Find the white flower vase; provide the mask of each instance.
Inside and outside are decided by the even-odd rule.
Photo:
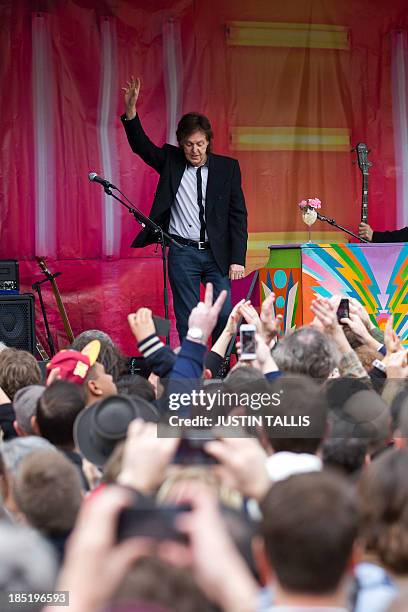
[[[302,212],[302,217],[304,222],[308,227],[308,243],[311,243],[311,232],[310,227],[316,222],[317,218],[317,211],[313,208],[309,207]]]

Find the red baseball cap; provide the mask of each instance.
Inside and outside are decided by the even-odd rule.
[[[101,345],[99,340],[93,340],[86,345],[81,352],[69,349],[59,351],[47,365],[47,369],[51,370],[59,368],[59,378],[65,380],[82,385],[87,375],[90,368],[96,361],[100,351]]]

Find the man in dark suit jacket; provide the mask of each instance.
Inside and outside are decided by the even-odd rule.
[[[155,146],[145,133],[136,110],[136,105],[140,89],[140,80],[132,77],[125,88],[125,114],[121,117],[131,149],[158,172],[160,176],[150,215],[151,219],[172,236],[182,247],[171,245],[169,251],[169,277],[173,295],[173,302],[180,339],[188,335],[194,338],[198,330],[188,330],[188,316],[200,297],[200,282],[213,284],[215,298],[224,288],[229,292],[213,336],[214,341],[221,332],[231,309],[230,290],[230,280],[244,277],[247,242],[247,212],[241,186],[240,168],[237,160],[211,153],[212,131],[208,119],[201,114],[189,113],[180,120],[176,133],[179,147],[166,144],[162,147]],[[133,247],[143,247],[158,240],[147,226],[138,235],[132,244]]]
[[[359,228],[359,237],[365,238],[371,242],[376,243],[391,243],[408,242],[408,227],[403,228],[398,230],[390,231],[385,231],[381,232],[377,231],[373,231],[369,225],[365,223],[360,223]]]

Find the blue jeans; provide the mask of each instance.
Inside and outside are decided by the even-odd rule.
[[[206,250],[199,250],[192,246],[185,246],[177,247],[171,244],[168,255],[168,264],[169,278],[173,296],[173,303],[177,329],[181,342],[187,334],[188,328],[188,319],[192,309],[200,302],[200,283],[212,282],[214,290],[214,301],[222,290],[227,290],[228,294],[212,336],[213,343],[218,338],[226,324],[231,308],[231,298],[230,283],[228,275],[223,275],[214,258],[210,249]]]

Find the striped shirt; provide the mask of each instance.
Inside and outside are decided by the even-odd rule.
[[[185,169],[172,207],[169,228],[169,233],[191,240],[200,241],[200,231],[199,208],[197,200],[197,167],[188,164]],[[208,177],[208,164],[201,166],[202,186],[202,200],[205,211],[206,192]],[[208,240],[207,231],[205,234],[205,240]]]

